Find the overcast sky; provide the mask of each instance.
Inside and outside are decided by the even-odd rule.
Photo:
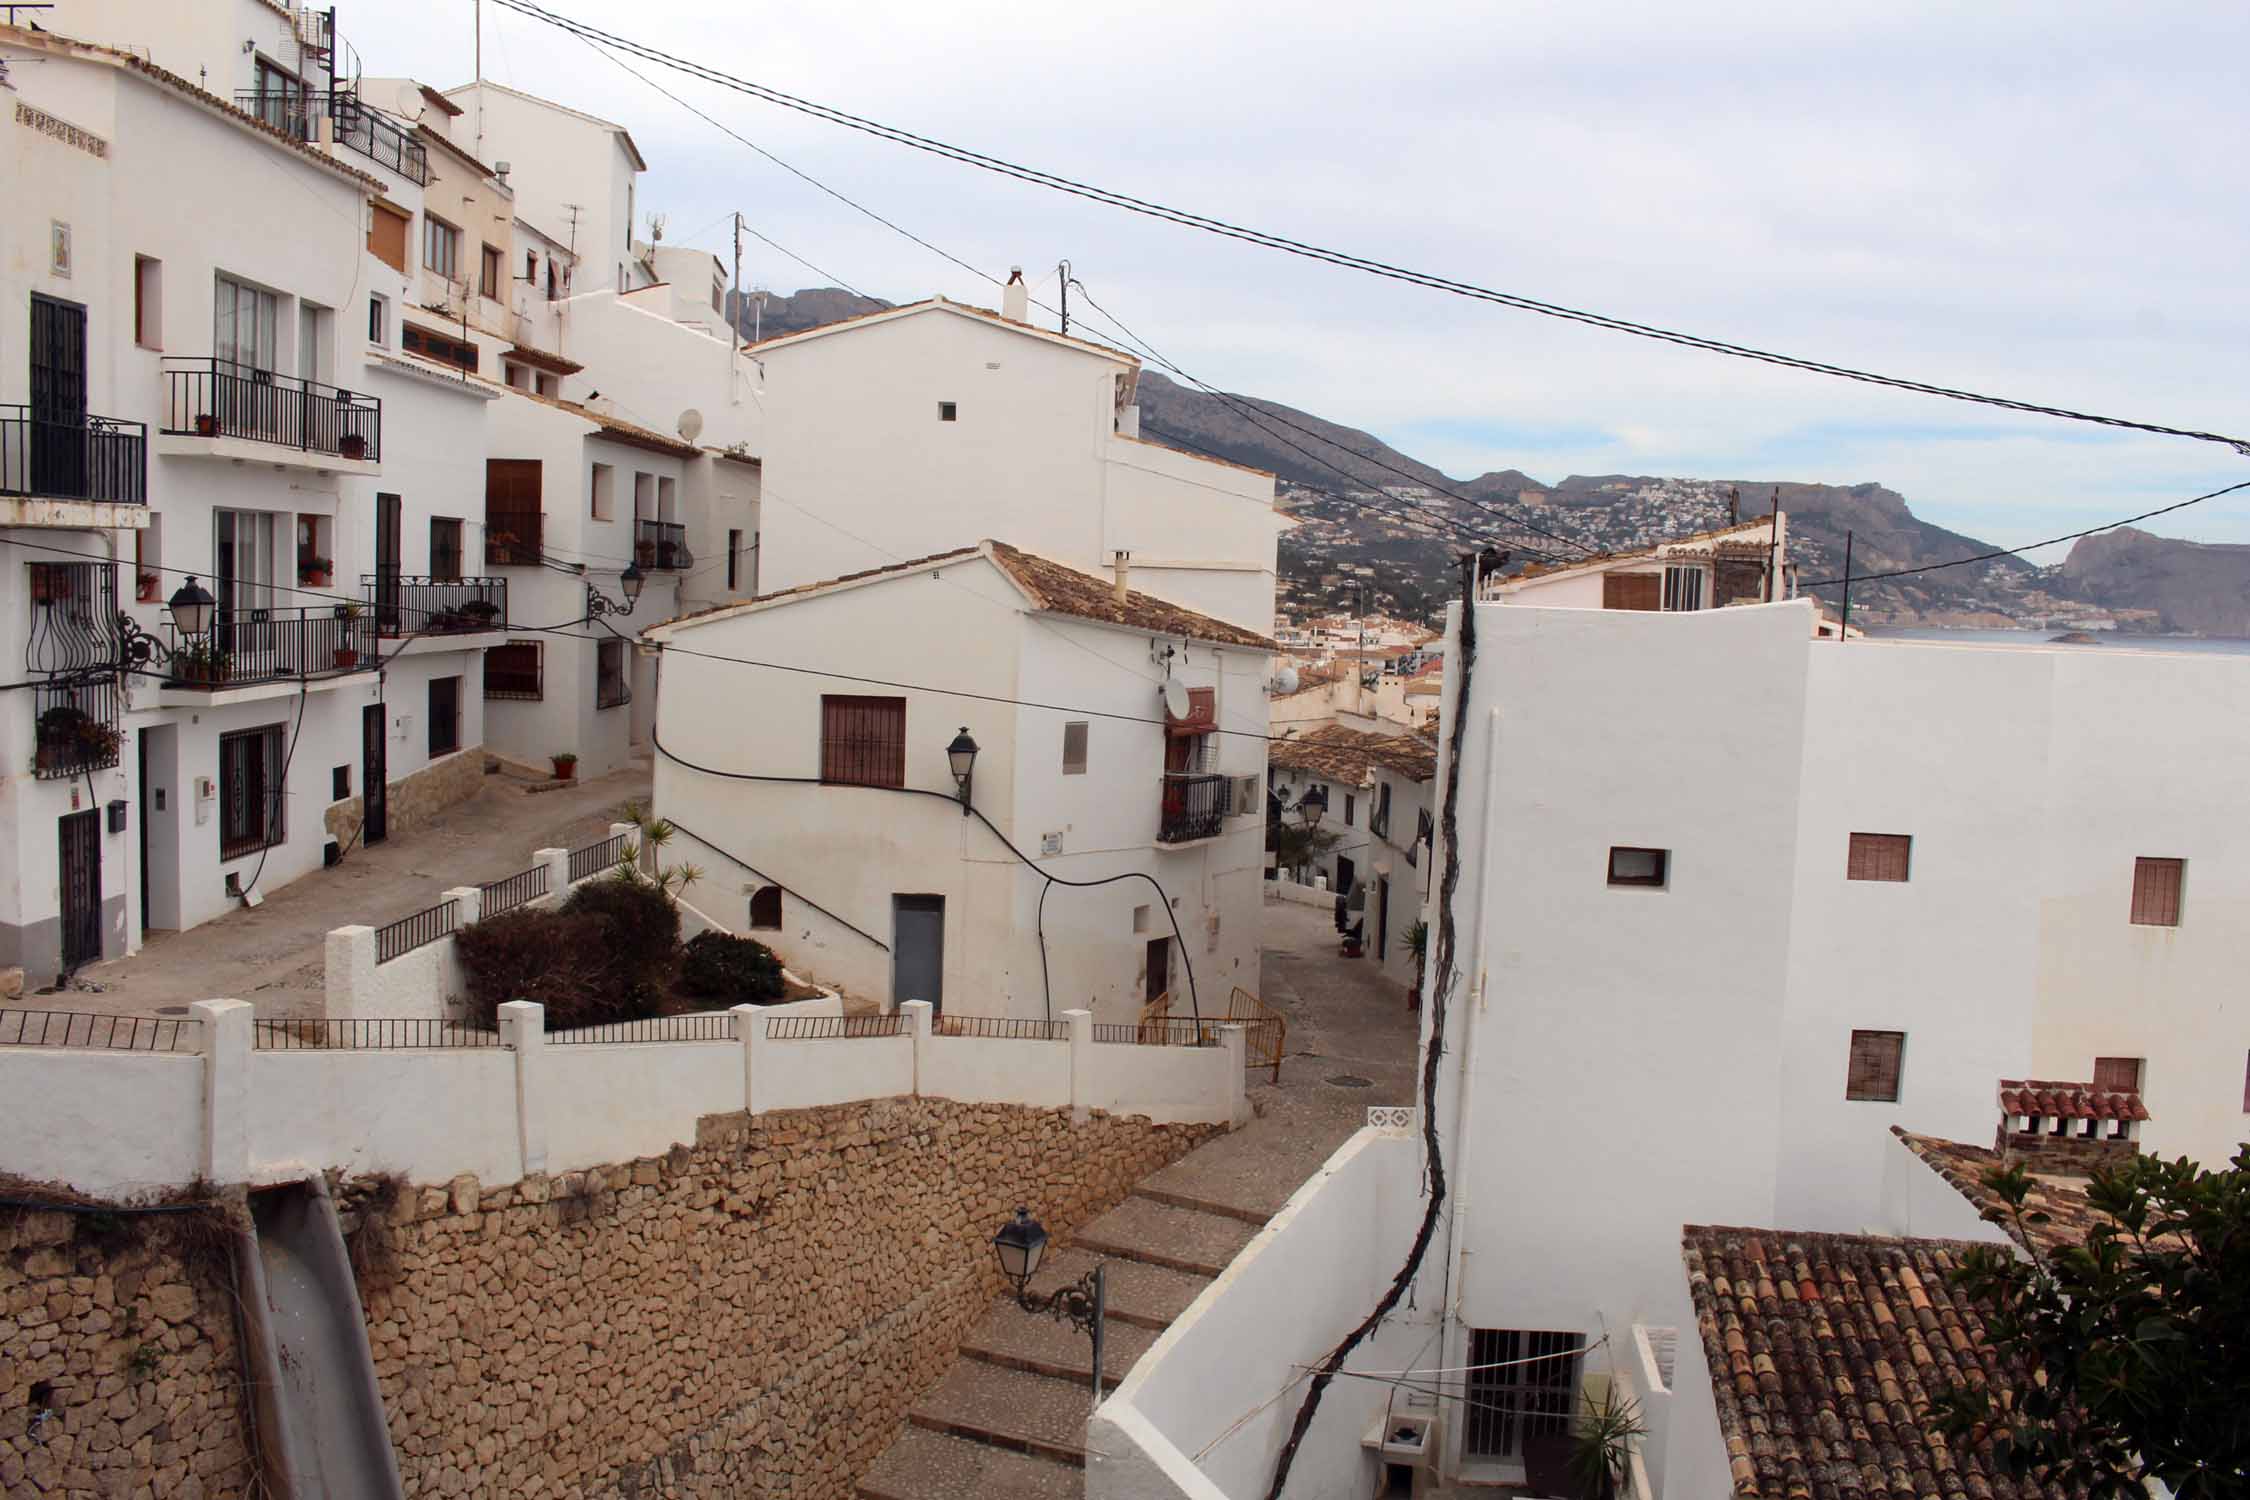
[[[733,0],[549,1],[561,13],[782,90],[1013,160],[1305,240],[1553,301],[1897,375],[2182,427],[2246,435],[2245,96],[2239,79],[2250,9],[2236,4],[1638,4],[1591,0],[1552,6],[1142,3],[1131,7],[899,3],[745,7]],[[1364,428],[1459,477],[1511,466],[1550,481],[1575,471],[1888,484],[1936,522],[2013,545],[2250,478],[2250,461],[2209,443],[2102,432],[1691,353],[1383,281],[1163,225],[939,160],[637,62],[633,65],[776,155],[984,271],[1022,264],[1050,303],[1059,258],[1132,330],[1200,378]],[[781,291],[841,281],[896,302],[937,293],[991,303],[991,286],[790,176],[570,36],[490,2],[483,6],[486,76],[626,124],[650,162],[638,203],[667,215],[666,239],[728,251],[731,210],[828,276],[746,240],[745,281]],[[471,76],[472,0],[343,0],[338,23],[370,74],[405,73],[448,87]],[[2172,535],[2250,542],[2249,492],[2152,525]]]

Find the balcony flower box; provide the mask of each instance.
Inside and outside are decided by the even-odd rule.
[[[366,457],[367,447],[367,440],[364,435],[356,433],[347,433],[340,438],[338,446],[340,457],[350,461],[360,461]]]
[[[96,719],[74,706],[60,705],[44,711],[37,723],[36,769],[42,773],[100,766],[113,763],[121,743],[121,732],[116,726]]]
[[[195,418],[195,430],[198,437],[211,438],[219,435],[220,429],[217,417],[209,413],[200,413]]]
[[[188,685],[214,688],[225,684],[232,674],[232,655],[209,645],[190,646],[180,657],[180,679]]]
[[[299,584],[315,587],[325,587],[330,584],[332,576],[332,562],[327,558],[311,557],[299,561]]]

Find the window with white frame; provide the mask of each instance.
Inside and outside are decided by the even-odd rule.
[[[255,370],[273,371],[276,359],[279,301],[277,294],[218,273],[214,285],[214,355],[218,360]]]
[[[1663,610],[1668,611],[1694,611],[1704,608],[1705,586],[1705,570],[1699,566],[1672,565],[1665,568]]]

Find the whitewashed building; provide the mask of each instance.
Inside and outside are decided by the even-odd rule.
[[[1788,558],[1787,514],[1777,512],[1720,528],[1676,538],[1651,547],[1529,565],[1513,574],[1488,576],[1479,586],[1485,600],[1550,608],[1579,608],[1667,612],[1692,611],[1789,598],[1794,592],[1794,578]]]
[[[920,998],[959,1014],[1044,1019],[1085,1006],[1104,1024],[1133,1021],[1144,1003],[1169,992],[1173,1017],[1221,1011],[1233,987],[1257,988],[1267,638],[1014,547],[991,541],[658,624],[645,632],[662,668],[654,808],[681,831],[672,855],[707,871],[698,901],[716,919],[765,940],[796,970],[884,1003]],[[947,755],[963,730],[977,748],[965,814]]]

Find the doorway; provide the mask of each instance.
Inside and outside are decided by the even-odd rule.
[[[1379,876],[1376,880],[1373,894],[1376,905],[1376,928],[1374,954],[1378,965],[1387,958],[1387,945],[1389,906],[1389,878]]]
[[[180,824],[177,724],[154,724],[136,731],[139,776],[141,931],[178,929],[181,925]]]
[[[1146,972],[1144,986],[1144,1002],[1153,1002],[1169,993],[1170,985],[1171,938],[1158,938],[1149,941],[1146,950]]]
[[[942,1010],[944,959],[944,897],[932,895],[893,895],[893,1005],[909,1000],[927,1000],[935,1011]]]
[[[1356,869],[1354,861],[1350,857],[1338,855],[1336,860],[1335,892],[1346,897],[1351,893],[1356,877]]]
[[[101,811],[89,809],[59,818],[59,850],[61,901],[61,966],[66,973],[102,957]]]
[[[362,842],[367,845],[380,844],[387,836],[387,767],[386,704],[378,703],[363,707],[363,736],[362,769],[363,809]]]
[[[59,497],[80,497],[86,494],[87,314],[83,305],[33,293],[30,308],[29,393],[31,493]]]

